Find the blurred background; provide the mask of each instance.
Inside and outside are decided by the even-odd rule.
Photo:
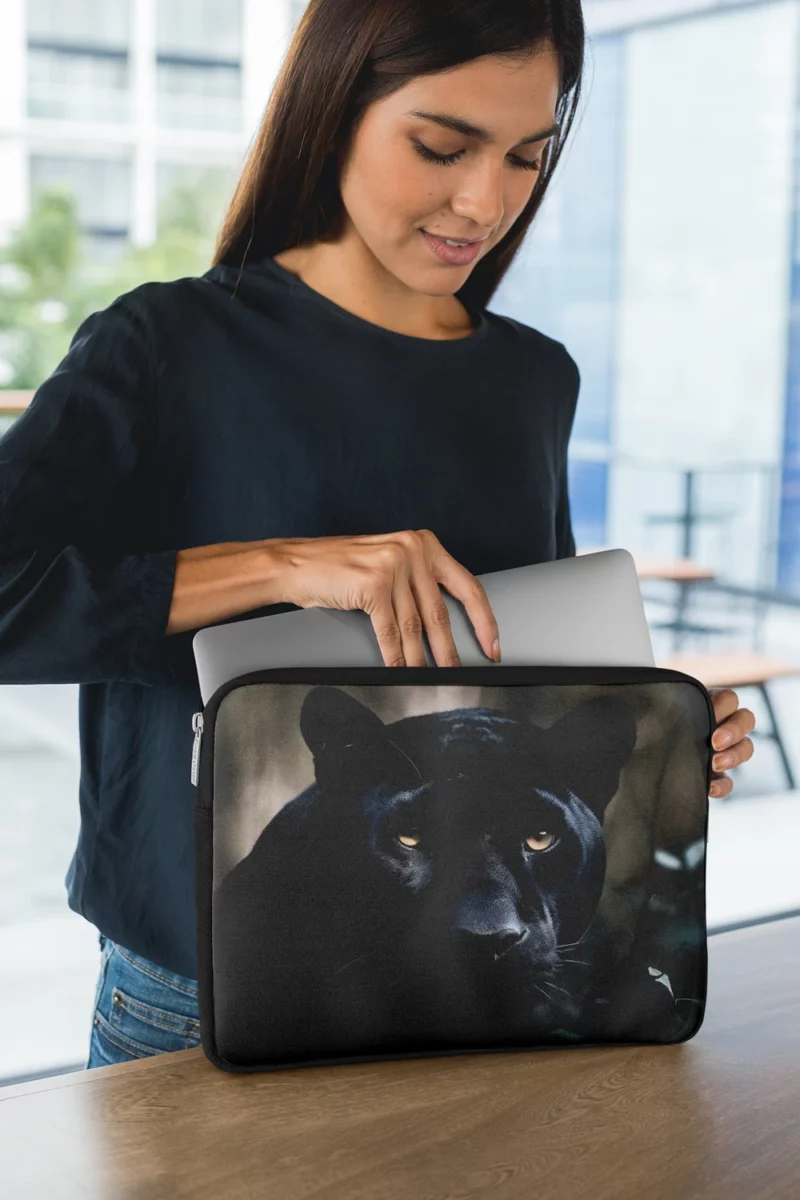
[[[800,830],[800,484],[800,141],[798,127],[800,0],[584,0],[589,46],[580,116],[523,252],[490,305],[564,342],[581,368],[581,392],[570,451],[571,513],[579,552],[624,545],[636,558],[658,663],[688,671],[711,687],[731,685],[757,717],[756,756],[734,771],[731,798],[710,801],[707,883],[709,929],[719,930],[800,910],[800,880],[794,847]],[[82,317],[140,283],[206,272],[216,231],[305,0],[2,0],[0,27],[0,432],[13,422],[61,359]],[[64,879],[78,833],[77,687],[0,687],[0,1085],[84,1066],[99,957],[97,931],[67,907]]]

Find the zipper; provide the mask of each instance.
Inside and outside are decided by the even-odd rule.
[[[192,728],[194,732],[194,738],[191,765],[191,783],[197,787],[198,779],[199,754],[203,730],[203,712],[195,712],[192,717]]]

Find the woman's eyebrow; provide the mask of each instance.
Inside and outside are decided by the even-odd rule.
[[[426,119],[465,135],[475,137],[484,142],[491,143],[495,140],[488,130],[471,122],[448,113],[417,110],[412,110],[405,115]],[[558,132],[559,124],[555,123],[547,128],[521,139],[516,144],[525,144],[540,141]]]

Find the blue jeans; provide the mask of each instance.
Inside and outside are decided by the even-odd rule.
[[[200,1032],[196,981],[167,970],[117,944],[101,934],[99,940],[101,951],[101,962],[95,997],[89,1056],[86,1070],[196,1046],[200,1043]]]

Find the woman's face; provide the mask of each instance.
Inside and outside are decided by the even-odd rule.
[[[414,290],[430,294],[452,294],[463,285],[475,265],[509,230],[527,203],[538,177],[537,168],[554,126],[559,87],[558,61],[549,45],[527,61],[516,63],[491,55],[442,73],[416,78],[396,92],[369,107],[357,129],[340,175],[341,194],[349,219],[345,241],[356,237],[385,270]],[[483,239],[474,260],[456,265],[439,260],[421,230],[444,237],[466,240]],[[483,128],[487,136],[469,135],[416,115],[414,111],[444,114]],[[430,160],[425,154],[449,156],[449,164]]]

